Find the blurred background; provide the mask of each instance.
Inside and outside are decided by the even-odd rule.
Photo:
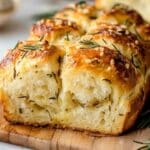
[[[79,1],[81,0],[0,0],[0,59],[1,59],[7,49],[14,47],[15,43],[19,40],[23,40],[27,38],[29,34],[29,30],[31,26],[35,21],[35,16],[37,16],[39,14],[44,14],[48,12],[52,12],[55,10],[59,10],[70,3],[74,3]],[[5,20],[2,19],[6,18],[9,20],[3,24],[2,26],[2,24]],[[13,1],[14,9],[14,10],[11,9],[11,7]],[[4,15],[7,13],[8,13],[8,15]],[[6,12],[5,10],[4,8],[6,8]],[[89,0],[85,0],[87,1]]]

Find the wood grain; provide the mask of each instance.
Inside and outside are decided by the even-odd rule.
[[[117,137],[96,137],[83,132],[75,131],[64,129],[63,130],[59,129],[54,129],[49,127],[41,128],[37,128],[29,126],[19,125],[14,125],[10,124],[4,119],[3,114],[2,106],[0,104],[0,140],[6,142],[24,146],[27,147],[39,150],[105,150],[135,150],[140,146],[132,141],[135,140],[139,140],[141,141],[146,140],[150,138],[150,129],[147,128],[147,129],[135,131],[126,135]]]

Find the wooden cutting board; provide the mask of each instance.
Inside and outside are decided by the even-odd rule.
[[[27,147],[35,149],[44,150],[136,150],[140,145],[137,144],[133,142],[133,140],[137,140],[144,141],[150,138],[150,128],[148,129],[140,130],[127,134],[123,136],[115,137],[105,137],[101,136],[97,137],[93,135],[89,135],[89,134],[77,131],[56,129],[53,129],[49,127],[41,128],[37,128],[29,126],[19,125],[14,125],[10,124],[4,119],[3,114],[2,106],[0,104],[0,140],[6,142],[24,146]]]

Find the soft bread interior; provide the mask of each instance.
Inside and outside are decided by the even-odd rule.
[[[60,80],[58,76],[60,67],[58,60],[59,55],[54,55],[53,58],[44,63],[38,63],[38,59],[35,59],[31,60],[27,58],[22,59],[19,63],[18,61],[17,64],[12,70],[12,75],[10,75],[9,74],[10,80],[8,81],[4,76],[3,83],[3,95],[2,97],[3,101],[6,106],[8,114],[7,119],[16,122],[23,122],[27,124],[47,124],[51,123],[52,119],[52,117],[58,110],[58,96],[61,84],[60,85]],[[9,71],[8,71],[8,75],[5,71],[7,77],[8,77]],[[14,70],[15,72],[15,78],[14,75]],[[11,80],[11,76],[14,78],[12,79]]]
[[[122,98],[118,99],[119,95],[118,91],[114,88],[112,89],[111,81],[107,79],[100,77],[95,77],[92,73],[84,71],[82,71],[77,73],[69,72],[73,75],[66,77],[66,73],[62,74],[62,84],[63,90],[61,94],[62,105],[64,112],[65,113],[61,113],[63,117],[66,116],[63,119],[63,123],[64,125],[68,125],[72,127],[76,127],[80,128],[82,127],[87,130],[91,130],[96,131],[100,130],[105,132],[107,133],[111,132],[115,132],[117,130],[121,130],[122,126],[116,126],[116,122],[120,121],[124,118],[125,112],[126,114],[128,110],[127,107],[123,107],[128,104],[126,102],[122,100]]]

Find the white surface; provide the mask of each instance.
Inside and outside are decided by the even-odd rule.
[[[20,6],[17,11],[12,17],[8,23],[2,28],[0,28],[0,60],[8,48],[12,48],[15,46],[18,40],[24,40],[28,38],[30,26],[33,24],[32,16],[41,12],[46,12],[49,10],[54,10],[59,8],[59,9],[65,5],[69,2],[69,3],[73,1],[69,0],[65,1],[59,0],[22,0],[20,4]],[[25,148],[5,143],[0,142],[0,150],[26,150]],[[74,0],[75,3],[78,0]]]

